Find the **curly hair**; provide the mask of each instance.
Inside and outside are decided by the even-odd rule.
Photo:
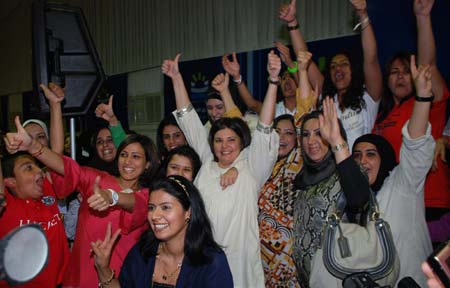
[[[364,92],[364,81],[363,72],[360,65],[355,65],[356,61],[351,55],[353,54],[346,52],[341,52],[328,59],[328,70],[324,73],[325,75],[322,94],[325,97],[333,97],[338,92],[334,84],[331,79],[330,69],[330,65],[333,58],[337,55],[344,55],[348,59],[350,63],[351,77],[351,81],[349,86],[344,93],[342,103],[339,104],[339,108],[343,110],[347,108],[353,109],[359,113],[362,109],[366,107],[366,104],[363,98]]]

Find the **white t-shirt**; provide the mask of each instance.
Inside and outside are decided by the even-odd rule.
[[[338,98],[337,93],[334,97],[334,99],[338,116],[342,123],[347,135],[348,145],[351,150],[356,139],[360,136],[371,132],[375,122],[378,111],[379,101],[375,102],[365,90],[363,97],[366,103],[366,107],[362,109],[359,113],[353,109],[347,108],[342,112],[339,108]]]
[[[288,114],[294,116],[296,112],[296,108],[295,107],[293,111],[290,110],[285,106],[283,101],[281,101],[276,104],[275,113],[275,118],[279,116],[284,114]]]

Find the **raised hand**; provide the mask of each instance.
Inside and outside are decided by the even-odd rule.
[[[431,11],[434,4],[434,0],[414,0],[414,7],[413,5],[414,12],[416,16],[429,16]]]
[[[8,153],[13,154],[19,151],[27,151],[30,147],[32,143],[32,139],[31,137],[26,131],[23,127],[20,121],[20,117],[16,115],[15,120],[15,124],[17,132],[15,132],[7,133],[4,139]]]
[[[102,103],[97,106],[95,110],[95,113],[96,117],[101,118],[107,121],[108,121],[111,126],[115,126],[118,124],[118,120],[114,113],[113,108],[113,95],[111,95],[108,100],[107,104]]]
[[[224,89],[228,89],[229,81],[229,74],[227,73],[220,73],[214,78],[211,84],[213,88],[219,92],[221,94],[226,90]]]
[[[296,0],[290,0],[292,1],[288,4],[282,4],[279,9],[279,18],[287,23],[294,22],[292,21],[296,20]]]
[[[352,4],[355,11],[357,15],[361,17],[363,16],[367,16],[367,5],[366,0],[351,0],[351,4]]]
[[[416,67],[416,63],[414,54],[413,56],[412,54],[411,59],[410,69],[412,77],[413,77],[417,95],[421,97],[432,97],[432,90],[431,71],[431,67],[428,65],[420,65],[417,69]]]
[[[232,60],[229,59],[229,54],[227,54],[223,55],[222,60],[222,65],[224,69],[228,74],[232,76],[234,80],[238,81],[239,80],[241,76],[240,71],[240,65],[237,59],[236,53],[234,51],[232,54]]]
[[[299,71],[306,71],[311,61],[312,55],[313,54],[307,51],[299,51],[297,57],[298,67]]]
[[[182,54],[178,53],[173,60],[168,59],[163,61],[162,66],[162,70],[163,74],[167,75],[168,77],[173,78],[176,76],[180,75],[179,69],[179,65],[178,65],[181,55]]]
[[[278,80],[278,78],[281,68],[281,61],[280,57],[275,54],[273,50],[272,49],[268,55],[268,59],[267,70],[269,74],[270,79],[273,80]]]
[[[99,188],[100,176],[97,176],[94,182],[93,190],[94,192],[87,200],[89,207],[97,211],[103,211],[107,210],[110,206],[111,201],[111,192],[107,190],[104,190]]]
[[[290,50],[287,46],[280,42],[275,42],[275,45],[277,49],[280,53],[281,59],[288,67],[290,67],[294,68],[294,64],[291,57]]]
[[[225,173],[221,175],[220,180],[220,184],[222,188],[222,190],[226,189],[229,186],[235,183],[239,174],[237,169],[235,167],[231,167],[233,168],[228,169]]]
[[[60,86],[54,83],[50,82],[47,88],[44,84],[40,84],[40,87],[43,91],[45,96],[51,104],[56,104],[61,103],[64,99],[65,96],[64,91]]]
[[[343,143],[343,139],[341,134],[335,105],[333,99],[330,97],[326,97],[323,101],[323,115],[319,115],[319,124],[321,136],[325,140],[333,146]]]
[[[94,255],[95,266],[99,269],[103,269],[108,268],[112,252],[112,249],[116,241],[120,234],[121,229],[116,230],[111,237],[112,231],[111,222],[109,222],[107,226],[106,232],[104,240],[98,240],[90,244],[92,251]]]

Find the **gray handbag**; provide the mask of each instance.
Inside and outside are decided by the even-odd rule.
[[[323,284],[313,286],[332,287],[332,285],[328,286],[322,286],[327,277],[323,277],[324,267],[316,267],[323,265],[330,274],[335,277],[342,280],[353,273],[367,272],[379,285],[394,285],[398,277],[400,265],[390,229],[389,224],[381,218],[377,201],[372,191],[370,191],[369,208],[369,218],[365,227],[357,224],[349,223],[345,223],[342,219],[345,207],[345,197],[342,192],[337,201],[335,214],[328,216],[326,225],[324,227],[324,236],[322,245],[322,249],[319,249],[314,256],[312,270],[316,269],[315,273],[322,269],[322,279],[310,279],[314,282],[317,281]],[[322,261],[316,257],[322,255]]]

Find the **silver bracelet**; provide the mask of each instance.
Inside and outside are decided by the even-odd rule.
[[[180,118],[184,115],[191,111],[195,107],[193,107],[192,103],[189,103],[188,105],[176,111],[176,116]]]
[[[259,121],[258,122],[256,128],[259,131],[265,134],[269,134],[271,133],[273,128],[271,127],[273,126],[268,126],[264,124]]]

